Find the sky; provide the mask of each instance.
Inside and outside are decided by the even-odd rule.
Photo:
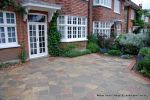
[[[139,5],[140,4],[142,3],[143,7],[143,9],[150,9],[150,0],[131,0],[134,2]]]

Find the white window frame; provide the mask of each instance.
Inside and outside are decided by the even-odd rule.
[[[109,8],[112,8],[112,0],[93,0],[93,5],[96,6],[101,6]],[[97,1],[99,2],[96,2]]]
[[[135,19],[135,10],[133,9],[131,9],[131,14],[130,19],[133,20]]]
[[[105,35],[106,35],[108,36],[104,38],[110,38],[111,32],[111,27],[112,23],[110,22],[94,21],[93,22],[93,34],[95,35],[100,34],[104,36]]]
[[[0,27],[4,27],[5,39],[5,43],[0,43],[0,49],[9,48],[18,47],[21,45],[18,45],[17,30],[16,20],[16,16],[15,12],[7,11],[0,11],[2,14],[3,12],[3,23],[0,24]],[[8,29],[7,28],[9,27],[14,27],[15,29],[15,36],[16,42],[10,42],[12,43],[8,42],[8,37],[9,39],[8,34]],[[14,15],[14,24],[9,23],[8,25],[7,20],[6,13],[13,13]]]
[[[114,12],[118,14],[122,13],[121,12],[121,0],[114,0]]]
[[[70,42],[83,41],[87,41],[87,18],[85,17],[76,16],[63,15],[59,16],[58,18],[57,20],[58,30],[61,34],[64,34],[62,35],[63,37],[61,38],[61,42]],[[60,21],[59,17],[60,19],[61,17],[62,16],[64,16],[64,24],[58,23],[60,22],[59,19]],[[61,33],[62,31],[63,30],[59,30],[61,28],[58,28],[63,26],[64,28],[64,33]],[[81,36],[80,38],[79,32],[81,32]],[[68,35],[69,32],[71,32],[71,35]],[[81,29],[80,31],[78,30],[80,27]],[[72,29],[69,31],[68,28]],[[67,20],[70,18],[70,21]],[[69,22],[72,24],[67,23]],[[76,30],[73,30],[74,29]]]

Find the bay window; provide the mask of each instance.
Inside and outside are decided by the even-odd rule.
[[[95,35],[99,34],[103,36],[106,36],[106,38],[110,38],[111,28],[111,23],[110,22],[106,22],[96,21],[94,22],[93,23],[93,30],[94,34],[97,34]]]
[[[120,14],[121,10],[121,1],[119,0],[114,0],[114,12]]]
[[[58,28],[58,30],[61,34],[61,41],[64,42],[69,42],[82,41],[87,40],[87,21],[86,17],[82,17],[70,16],[59,16],[58,19],[58,24],[57,22]]]
[[[111,8],[112,4],[112,0],[93,0],[93,5],[96,6],[103,6],[109,8]]]
[[[15,13],[11,12],[0,12],[0,48],[3,48],[16,47],[18,46],[17,38],[16,25],[16,20]]]

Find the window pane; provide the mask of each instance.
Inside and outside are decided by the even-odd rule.
[[[9,27],[7,28],[8,34],[8,41],[9,43],[14,42],[16,42],[16,38],[15,27]]]
[[[68,38],[72,38],[72,27],[68,27]]]
[[[0,23],[4,23],[3,18],[3,14],[4,13],[0,12]]]
[[[76,38],[77,32],[77,31],[76,27],[73,27],[73,38]]]
[[[15,22],[15,20],[14,13],[6,13],[7,23],[10,24],[14,24]]]
[[[0,43],[5,43],[5,38],[4,27],[0,27]]]
[[[65,37],[65,27],[63,26],[59,26],[59,31],[61,34],[61,38],[64,39]]]
[[[46,22],[46,17],[43,15],[28,15],[28,21],[31,22]]]
[[[85,29],[87,28],[83,27],[82,28],[82,36],[84,39],[85,35]]]
[[[68,16],[68,24],[72,24],[72,17]]]
[[[82,18],[82,24],[85,25],[86,25],[86,18]]]
[[[78,18],[78,24],[81,25],[81,18]]]
[[[59,24],[64,24],[65,22],[65,17],[63,16],[59,16]]]
[[[73,17],[73,24],[76,24],[77,22],[77,18],[75,17]]]
[[[81,38],[81,27],[78,27],[78,38]]]

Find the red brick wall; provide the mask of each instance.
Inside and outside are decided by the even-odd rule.
[[[114,0],[112,0],[112,8],[110,8],[112,9],[101,6],[93,6],[93,21],[112,21],[114,19],[124,19],[124,0],[121,0],[121,14],[118,14],[114,13]]]
[[[18,13],[16,13],[16,24],[17,32],[18,44],[21,45],[22,41],[28,41],[27,32],[27,27],[26,22],[23,21],[23,19],[22,15],[21,15]],[[16,47],[18,48],[12,48],[4,49],[0,49],[0,61],[10,60],[15,59],[17,59],[19,54],[20,54],[21,47]],[[14,12],[14,11],[12,7],[10,7],[4,10],[2,11],[10,11]],[[28,54],[28,42],[25,42],[25,47]]]
[[[60,12],[62,15],[66,15],[79,16],[88,16],[88,2],[85,0],[57,0],[57,3],[62,5],[62,8]]]

